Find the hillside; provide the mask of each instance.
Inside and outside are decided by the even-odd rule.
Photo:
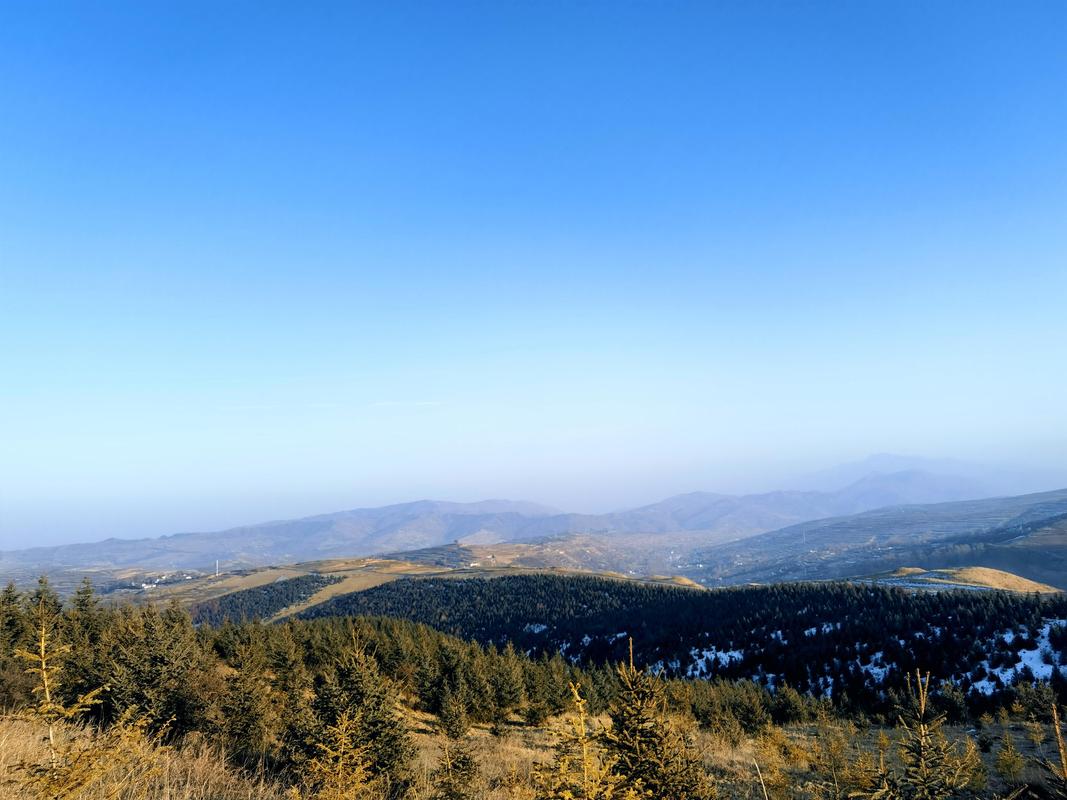
[[[970,567],[928,570],[920,568],[905,567],[886,573],[869,577],[870,582],[885,586],[894,586],[934,590],[948,589],[998,590],[1019,593],[1033,593],[1048,594],[1062,592],[1059,588],[1026,579],[1005,571],[983,567]]]
[[[336,586],[322,587],[327,596],[361,590],[402,576],[510,574],[546,570],[609,574],[647,581],[652,576],[674,576],[663,580],[676,583],[682,579],[705,586],[717,586],[803,580],[902,580],[889,574],[905,563],[941,573],[910,582],[928,589],[949,586],[1001,588],[1023,591],[1049,591],[1064,588],[1067,574],[1067,494],[1066,490],[1015,497],[923,505],[906,505],[808,522],[748,537],[704,530],[633,532],[565,533],[519,541],[483,543],[480,536],[408,550],[387,551],[379,556],[274,561],[288,566],[227,566],[219,577],[204,570],[121,567],[42,567],[61,591],[70,592],[85,574],[104,592],[177,599],[188,604],[306,574],[328,574],[341,578]],[[342,516],[376,520],[379,527],[398,531],[425,524],[427,512],[439,522],[449,515],[470,530],[491,516],[498,521],[505,515],[521,516],[520,511],[434,504],[411,504],[365,514],[353,512]],[[723,498],[687,495],[634,511],[634,520],[671,519],[671,524],[705,525]],[[328,533],[308,543],[308,549],[340,549],[342,540]],[[7,576],[29,584],[39,573],[32,566],[6,569]],[[307,521],[308,530],[338,524],[333,514]],[[540,526],[561,515],[547,514],[532,521]],[[270,547],[257,554],[257,559],[268,561]],[[239,532],[223,536],[247,542]],[[943,572],[968,568],[968,574]],[[398,540],[388,533],[380,542]],[[864,495],[862,485],[849,490]],[[305,598],[310,606],[321,598]]]
[[[916,666],[984,696],[1033,676],[1067,685],[1067,596],[1007,573],[979,568],[951,570],[902,569],[852,581],[704,590],[674,581],[606,579],[602,576],[456,564],[433,567],[415,562],[368,560],[364,563],[321,563],[301,578],[283,578],[192,605],[194,618],[201,622],[368,616],[401,618],[435,627],[447,634],[497,645],[511,642],[524,653],[562,653],[576,663],[598,664],[625,658],[628,638],[633,637],[637,661],[669,675],[754,680],[774,687],[783,682],[813,695],[845,693],[853,701],[875,704],[884,681],[899,683]],[[441,549],[440,559],[462,555],[464,548]]]
[[[339,559],[243,571],[219,576],[207,576],[134,590],[113,590],[109,596],[116,598],[124,594],[140,601],[177,602],[189,608],[196,621],[216,624],[225,620],[238,621],[255,619],[277,621],[330,602],[334,599],[365,591],[393,581],[416,578],[464,579],[505,577],[548,572],[557,575],[578,575],[578,571],[530,568],[505,564],[493,565],[463,560],[471,555],[469,548],[453,546],[437,549],[442,557],[434,563],[396,558]],[[663,576],[633,577],[618,574],[605,574],[601,576],[646,585],[678,586],[699,590],[703,588],[684,578]]]
[[[184,533],[150,539],[119,540],[0,552],[0,573],[27,582],[45,570],[64,583],[61,573],[112,572],[134,568],[142,571],[211,570],[217,561],[227,570],[331,558],[367,556],[429,548],[457,542],[471,543],[528,542],[576,534],[612,537],[621,553],[591,567],[641,572],[670,572],[673,561],[683,562],[693,550],[811,520],[853,513],[893,504],[980,496],[982,488],[966,479],[914,471],[871,475],[835,491],[783,491],[737,496],[698,492],[676,496],[654,504],[608,514],[570,514],[527,502],[494,500],[472,503],[423,501],[244,526],[216,532]],[[674,548],[676,558],[634,565],[645,554],[654,556]],[[673,538],[651,542],[626,536],[669,535]]]
[[[641,712],[641,734],[680,727],[693,737],[693,763],[709,770],[721,798],[759,797],[751,756],[772,788],[838,778],[840,759],[828,763],[819,753],[832,750],[854,759],[877,752],[907,696],[904,676],[916,667],[932,670],[935,707],[954,723],[947,735],[969,742],[964,725],[981,730],[973,751],[1012,730],[1050,734],[1038,723],[1063,693],[1067,645],[1063,599],[959,592],[918,593],[842,584],[815,584],[696,592],[593,578],[527,575],[493,580],[405,579],[362,592],[366,613],[389,612],[402,619],[373,616],[195,627],[182,611],[150,605],[118,608],[80,592],[78,605],[57,613],[55,628],[78,643],[78,660],[65,666],[56,696],[69,705],[89,687],[108,686],[107,702],[90,707],[92,725],[61,725],[62,740],[122,734],[121,747],[84,749],[121,788],[135,756],[148,782],[137,797],[279,798],[296,796],[292,785],[308,767],[300,747],[324,751],[336,740],[329,726],[352,725],[352,751],[371,754],[401,779],[432,787],[450,753],[478,753],[477,768],[463,774],[465,793],[427,796],[492,799],[550,796],[525,791],[523,781],[562,749],[560,714],[574,709],[567,686],[580,686],[584,712],[593,717],[598,730],[619,730],[637,684],[653,712]],[[0,698],[19,713],[0,715],[0,765],[20,781],[20,759],[48,768],[45,719],[8,646],[0,652]],[[5,594],[0,635],[21,650],[32,646],[32,595]],[[355,769],[335,773],[346,796],[387,800],[384,794],[363,791],[368,768],[357,760]],[[649,675],[611,666],[628,655],[632,636],[635,662],[649,666]],[[132,713],[156,740],[124,727]],[[297,577],[280,582],[294,588],[308,582]],[[249,755],[249,732],[261,737]],[[262,766],[265,751],[272,759],[269,773]],[[167,783],[153,784],[163,766]],[[390,800],[417,796],[405,789]],[[693,797],[662,791],[656,797]],[[792,755],[812,751],[819,760]]]
[[[921,564],[928,569],[953,570],[970,567],[971,577],[959,580],[960,585],[979,585],[1025,591],[1051,591],[1067,588],[1067,490],[1014,497],[936,504],[897,506],[854,515],[817,520],[750,537],[735,538],[698,531],[640,534],[573,534],[514,544],[474,547],[435,548],[404,554],[403,558],[428,563],[445,563],[449,558],[532,568],[561,568],[597,572],[610,571],[633,575],[666,574],[681,575],[707,586],[801,580],[849,579],[890,572],[903,564]],[[942,583],[956,580],[942,575]]]
[[[676,576],[666,581],[690,580],[706,586],[803,580],[853,579],[932,589],[957,587],[1047,592],[1062,588],[1067,570],[1067,491],[1016,497],[920,506],[905,506],[812,522],[741,540],[719,542],[708,532],[567,534],[528,541],[492,544],[454,543],[389,554],[382,557],[314,560],[287,566],[233,570],[218,577],[178,572],[157,574],[126,570],[103,585],[105,590],[176,599],[186,603],[203,602],[225,594],[311,574],[329,575],[340,580],[301,602],[306,608],[338,594],[351,593],[402,577],[494,575],[546,570],[609,574],[645,581],[656,575]],[[923,564],[923,577],[894,574],[901,564]],[[671,504],[676,514],[693,507],[691,498]],[[281,610],[272,608],[265,618]]]
[[[927,505],[909,505],[802,523],[760,535],[694,552],[690,563],[677,571],[708,585],[839,578],[890,571],[902,564],[921,564],[927,569],[974,566],[1003,570],[1062,589],[1067,583],[1067,490],[1019,496]]]
[[[680,575],[630,575],[610,570],[594,570],[562,564],[550,557],[551,548],[542,545],[512,544],[508,545],[451,545],[400,554],[388,558],[338,559],[242,571],[218,576],[207,576],[136,589],[111,589],[110,596],[131,595],[137,600],[176,601],[190,608],[196,620],[216,624],[225,619],[236,621],[255,619],[276,621],[302,613],[333,613],[328,610],[355,601],[349,596],[398,580],[417,578],[480,579],[547,574],[561,576],[607,578],[639,584],[704,590],[702,586]],[[979,568],[928,571],[916,568],[901,568],[891,573],[853,578],[853,582],[908,589],[936,591],[963,589],[999,590],[1020,593],[1055,593],[1060,590],[1001,571]]]
[[[685,589],[576,576],[528,575],[463,581],[432,579],[404,580],[332,599],[301,613],[300,617],[367,616],[398,617],[431,625],[448,634],[499,645],[509,641],[525,652],[561,653],[580,663],[601,663],[626,658],[628,639],[633,638],[636,659],[667,674],[694,677],[747,678],[772,686],[787,683],[803,692],[846,696],[874,703],[885,679],[897,682],[917,667],[959,684],[964,691],[988,694],[1017,680],[1037,677],[1062,683],[1067,671],[1067,597],[964,591],[919,592],[850,583],[788,584],[695,592]]]
[[[293,520],[276,521],[207,533],[184,533],[152,539],[118,540],[7,552],[0,554],[0,569],[31,564],[53,567],[76,566],[134,566],[147,569],[207,568],[217,560],[228,566],[255,566],[335,556],[369,554],[391,550],[413,549],[481,534],[488,530],[503,538],[517,536],[534,520],[555,515],[554,510],[524,502],[495,500],[473,503],[422,501],[382,507],[338,512]]]

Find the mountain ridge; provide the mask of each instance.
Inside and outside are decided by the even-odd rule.
[[[205,569],[219,561],[228,567],[250,567],[334,557],[370,555],[419,549],[459,541],[487,543],[524,541],[576,533],[623,534],[707,533],[709,543],[755,535],[800,522],[848,514],[915,497],[969,495],[979,490],[964,479],[911,471],[887,475],[872,475],[834,492],[786,490],[741,496],[694,491],[628,510],[603,514],[564,513],[540,504],[499,499],[465,503],[425,500],[373,508],[352,509],[289,520],[277,520],[212,532],[191,532],[144,539],[118,539],[0,552],[0,571],[78,567],[138,567],[162,569]]]
[[[1016,496],[929,504],[907,504],[866,511],[852,515],[807,521],[692,554],[699,567],[688,574],[707,585],[835,578],[896,568],[901,564],[919,564],[927,569],[963,566],[990,567],[1017,573],[1026,578],[1064,588],[1067,578],[1067,489]]]

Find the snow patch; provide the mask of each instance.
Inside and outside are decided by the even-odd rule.
[[[1038,632],[1034,647],[1016,651],[1016,663],[996,668],[992,667],[987,659],[979,664],[988,676],[973,683],[973,688],[980,693],[988,695],[1000,688],[1014,683],[1025,668],[1029,668],[1035,680],[1048,681],[1056,670],[1067,676],[1067,665],[1058,663],[1057,656],[1050,643],[1050,632],[1052,628],[1067,624],[1067,620],[1052,619],[1046,620]],[[1016,630],[1007,630],[993,636],[993,643],[1012,644],[1018,636]]]
[[[709,648],[700,649],[695,647],[690,649],[690,657],[691,663],[686,673],[687,677],[696,678],[704,677],[713,673],[716,666],[725,667],[736,661],[740,662],[744,657],[744,652],[740,650],[719,650],[713,646]]]

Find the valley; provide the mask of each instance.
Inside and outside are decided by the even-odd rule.
[[[713,495],[684,495],[615,516],[578,519],[526,504],[495,501],[474,504],[416,503],[335,514],[209,534],[16,551],[0,554],[0,573],[26,587],[44,573],[60,591],[69,593],[86,577],[108,595],[199,600],[315,572],[340,578],[331,595],[365,588],[403,576],[513,573],[546,570],[609,574],[636,580],[682,582],[708,587],[800,581],[869,579],[904,568],[972,571],[958,582],[946,573],[924,579],[923,584],[968,586],[1000,571],[1019,578],[991,588],[1048,591],[1067,586],[1067,490],[1025,495],[927,504],[903,504],[805,521],[766,531],[772,506],[778,519],[815,512],[811,493],[776,493],[739,499]],[[915,475],[882,477],[879,484],[915,485]],[[287,557],[300,552],[339,554],[305,559]],[[421,545],[411,549],[388,549],[409,542]]]
[[[885,474],[873,473],[833,491],[778,491],[746,495],[727,495],[705,492],[678,495],[656,503],[607,514],[569,514],[532,502],[493,500],[470,503],[422,501],[243,526],[215,532],[185,533],[146,539],[120,539],[0,552],[0,574],[20,579],[45,571],[55,576],[75,572],[117,575],[130,570],[160,574],[184,571],[210,572],[218,561],[225,571],[316,560],[400,553],[456,543],[478,545],[544,541],[562,537],[586,537],[591,553],[575,552],[574,559],[595,558],[598,547],[608,549],[597,568],[617,569],[622,557],[609,551],[617,549],[628,558],[641,551],[652,568],[634,571],[671,572],[665,566],[685,559],[685,554],[808,521],[824,519],[904,503],[923,503],[981,496],[982,487],[966,479],[911,470]]]
[[[472,759],[464,797],[556,799],[505,771],[567,770],[560,731],[589,710],[622,731],[634,682],[654,706],[641,729],[663,731],[672,758],[683,759],[698,793],[713,784],[723,797],[751,798],[753,760],[776,797],[825,798],[834,780],[867,794],[877,785],[868,764],[888,734],[907,742],[907,728],[894,727],[922,675],[964,767],[1002,793],[1015,784],[1006,757],[1018,732],[1033,737],[1024,757],[1038,764],[1052,706],[1067,695],[1067,607],[1062,562],[1067,544],[1067,491],[862,509],[872,484],[913,487],[923,480],[894,474],[842,493],[775,493],[744,498],[692,493],[615,515],[582,517],[509,501],[463,504],[419,502],[185,537],[105,544],[53,549],[4,554],[25,593],[12,584],[0,595],[0,635],[9,641],[0,659],[0,698],[28,708],[34,694],[11,652],[26,647],[36,618],[76,645],[64,662],[72,703],[80,692],[106,686],[106,702],[84,715],[129,738],[122,714],[139,713],[146,731],[181,731],[175,763],[206,768],[195,741],[222,742],[210,779],[250,796],[277,797],[316,770],[308,760],[355,718],[360,741],[383,749],[366,759],[374,793],[393,785],[397,800],[451,784],[444,772],[456,752]],[[249,790],[245,771],[269,752],[276,766]],[[342,553],[347,547],[378,549],[374,552],[283,561],[289,552]],[[21,724],[0,715],[0,735],[30,741]],[[164,751],[138,739],[139,757],[158,759]],[[1026,780],[1042,786],[1049,780],[1035,766]],[[807,520],[805,515],[852,508],[862,510]],[[344,775],[345,786],[361,786],[359,772]],[[994,753],[991,730],[1003,740]],[[204,560],[219,555],[217,572]]]

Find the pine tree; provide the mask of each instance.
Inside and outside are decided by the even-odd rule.
[[[65,680],[64,697],[71,701],[80,695],[107,683],[102,668],[101,640],[106,623],[90,579],[86,577],[72,596],[69,609],[64,616],[63,625],[64,635],[70,647],[63,665]]]
[[[21,596],[13,582],[9,582],[0,593],[0,707],[18,707],[30,699],[33,683],[26,673],[20,659],[15,656],[15,650],[30,645],[28,617],[23,605]]]
[[[592,730],[587,713],[587,701],[582,697],[579,685],[571,683],[570,688],[573,704],[573,710],[567,722],[567,729],[557,744],[555,757],[551,765],[539,767],[534,773],[535,800],[635,800],[648,796],[639,782],[623,787],[624,778],[613,770],[615,761],[602,750],[602,736]]]
[[[446,741],[443,745],[441,761],[430,777],[433,788],[430,800],[472,800],[476,795],[476,782],[480,772],[476,761],[468,745],[462,742]]]
[[[358,717],[345,708],[337,717],[335,721],[323,727],[321,740],[315,743],[315,751],[303,769],[304,791],[294,790],[292,794],[300,800],[377,800],[386,796],[382,787],[382,779],[374,776],[369,764],[369,748],[362,743],[361,731],[364,727]]]
[[[1010,731],[1006,730],[1003,735],[1002,742],[996,757],[995,764],[998,774],[1011,784],[1016,784],[1025,765],[1025,761],[1017,748],[1013,737]]]
[[[663,691],[660,681],[646,672],[637,670],[632,662],[632,642],[630,664],[618,666],[620,689],[618,698],[610,709],[611,727],[605,734],[605,747],[616,759],[614,770],[624,778],[626,787],[654,798],[671,798],[675,800],[701,800],[714,796],[708,779],[688,737],[679,731],[665,713]]]
[[[175,605],[161,611],[151,606],[140,608],[123,608],[107,627],[100,650],[107,654],[105,667],[107,683],[110,688],[104,703],[104,719],[110,721],[135,708],[146,718],[152,730],[157,731],[166,727],[176,737],[208,724],[216,715],[216,699],[222,688],[210,654],[203,649],[187,614]]]
[[[525,675],[525,690],[526,704],[522,711],[522,715],[526,724],[531,727],[541,727],[552,713],[549,704],[550,691],[547,673],[546,661],[543,657],[535,663],[528,666]]]
[[[943,711],[949,724],[957,724],[963,722],[967,716],[967,709],[966,698],[959,685],[951,681],[943,681],[940,685],[937,698],[938,704]]]
[[[781,724],[787,724],[806,721],[809,717],[808,704],[806,700],[798,691],[788,684],[783,684],[774,694],[774,710],[773,714],[775,721]]]
[[[304,659],[303,650],[296,640],[291,624],[272,629],[275,634],[271,640],[268,659],[272,681],[272,690],[278,697],[283,709],[280,722],[281,760],[290,767],[299,767],[308,757],[308,743],[313,741],[317,725],[312,703],[315,696],[312,679]]]
[[[830,800],[844,800],[856,792],[866,790],[878,784],[879,772],[865,755],[863,750],[855,746],[857,729],[851,725],[833,724],[824,713],[819,719],[808,762],[818,776],[813,783],[819,790],[820,797]]]
[[[60,664],[69,651],[69,645],[56,644],[57,612],[46,593],[41,593],[33,616],[34,642],[30,648],[17,650],[17,656],[28,663],[27,673],[35,678],[34,694],[36,699],[26,715],[30,721],[43,726],[46,759],[41,763],[21,762],[13,766],[18,785],[38,800],[75,800],[98,788],[108,797],[117,797],[122,791],[138,785],[143,787],[158,771],[156,760],[164,749],[155,738],[148,736],[144,720],[125,715],[104,733],[76,741],[64,741],[62,728],[83,718],[92,707],[100,702],[101,687],[84,694],[68,705],[59,701],[59,692],[63,684]]]
[[[264,759],[275,743],[280,727],[278,708],[267,670],[265,653],[258,642],[249,642],[239,645],[234,660],[234,672],[228,677],[222,707],[224,729],[232,752],[242,763],[251,764]]]
[[[465,699],[467,716],[473,721],[487,723],[494,721],[498,715],[496,696],[491,684],[490,677],[491,671],[489,661],[485,653],[477,643],[470,643],[462,657],[463,691],[460,696]]]
[[[889,767],[887,761],[888,740],[882,733],[879,738],[878,763],[871,781],[872,791],[867,797],[871,800],[897,800],[902,796],[897,775]]]
[[[62,602],[50,583],[46,575],[42,575],[38,580],[36,587],[25,599],[27,609],[33,614],[43,604],[52,619],[58,619],[62,612]]]
[[[374,661],[358,643],[352,643],[341,656],[317,688],[314,709],[321,722],[327,726],[335,725],[345,712],[356,725],[360,741],[366,745],[369,769],[389,798],[403,797],[410,783],[410,763],[415,753],[407,728],[396,709],[396,700],[388,681],[379,671]]]
[[[8,653],[8,648],[12,649],[24,640],[28,627],[20,595],[14,582],[9,582],[0,593],[0,645],[4,645],[4,653]]]
[[[898,746],[902,769],[897,773],[883,768],[879,781],[880,787],[870,796],[875,800],[946,800],[974,785],[981,780],[981,763],[973,742],[969,741],[962,750],[948,742],[943,731],[944,715],[932,715],[929,702],[930,675],[922,676],[917,671],[913,685],[909,675],[910,703],[899,719],[900,740]]]
[[[512,643],[509,641],[502,652],[495,658],[495,668],[490,677],[492,690],[494,694],[495,704],[502,716],[522,705],[525,699],[524,683],[522,672],[522,667]]]
[[[1044,742],[1046,737],[1045,730],[1041,723],[1037,719],[1032,719],[1024,723],[1028,739],[1035,748],[1040,748]]]
[[[465,703],[454,693],[450,690],[446,689],[440,703],[439,723],[444,734],[450,739],[458,740],[466,736],[470,726]]]

